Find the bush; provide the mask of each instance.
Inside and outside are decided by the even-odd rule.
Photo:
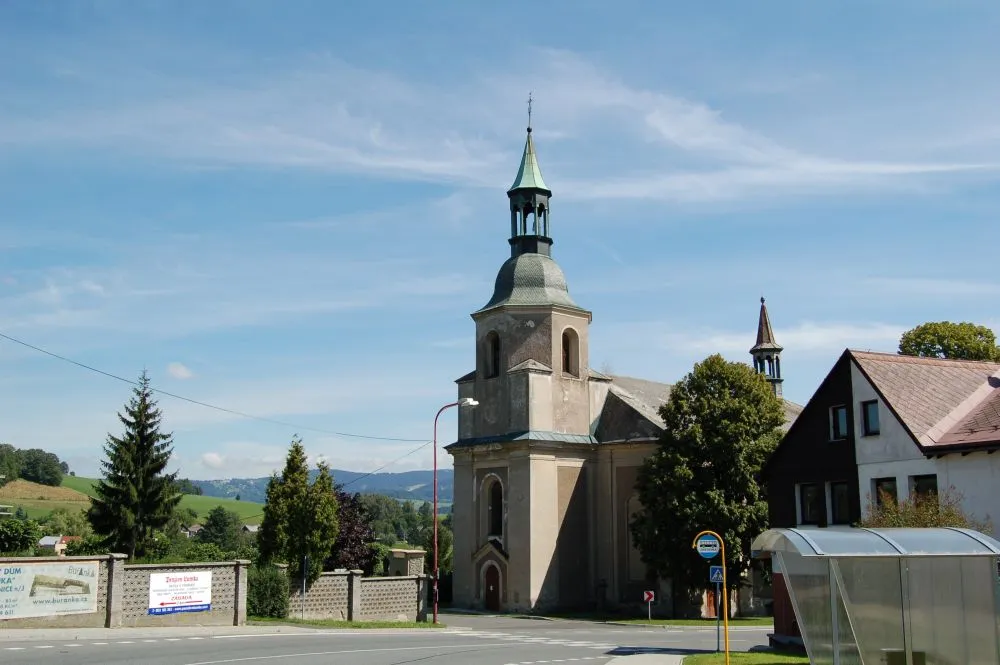
[[[289,603],[289,579],[284,571],[273,566],[260,566],[254,565],[249,568],[248,579],[247,606],[248,616],[276,618],[287,618]]]

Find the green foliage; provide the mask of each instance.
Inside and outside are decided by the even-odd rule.
[[[319,474],[310,486],[306,453],[300,439],[296,436],[291,443],[281,477],[272,476],[267,488],[263,520],[257,538],[262,562],[282,561],[288,564],[290,577],[299,579],[304,576],[310,585],[322,572],[324,563],[333,550],[338,534],[338,510],[337,499],[329,467],[323,463],[318,464]],[[307,559],[308,567],[302,568]]]
[[[247,614],[254,617],[283,618],[287,617],[289,605],[289,578],[285,572],[272,565],[254,565],[248,569]]]
[[[87,511],[82,509],[78,510],[69,510],[61,507],[55,509],[47,516],[40,521],[46,532],[52,535],[62,535],[86,537],[92,534],[92,529],[87,517]]]
[[[119,418],[126,430],[120,438],[109,434],[105,450],[107,459],[102,462],[104,478],[97,484],[88,517],[95,532],[103,537],[109,549],[127,554],[132,559],[152,555],[151,548],[159,549],[159,543],[154,543],[155,533],[169,523],[182,496],[175,491],[176,474],[164,473],[172,452],[171,435],[160,432],[161,414],[154,399],[148,376],[143,371],[132,398]]]
[[[387,565],[390,554],[391,546],[377,541],[369,544],[369,546],[373,553],[373,567],[371,575],[380,576],[387,574]]]
[[[242,521],[238,513],[226,509],[222,506],[218,506],[210,511],[197,537],[200,542],[216,544],[221,550],[232,551],[238,549],[244,540],[242,532]]]
[[[20,468],[19,477],[25,480],[51,486],[60,486],[63,476],[62,464],[55,454],[39,449],[18,450],[20,461]]]
[[[192,544],[187,550],[185,554],[185,559],[190,562],[209,562],[224,561],[233,559],[229,552],[225,551],[216,544],[209,542],[197,542]]]
[[[60,460],[56,454],[39,449],[32,449],[20,450],[9,444],[0,444],[0,486],[19,478],[41,484],[52,486],[58,486],[62,482],[63,474],[68,472],[68,465]]]
[[[19,520],[28,520],[28,514],[26,510],[22,506],[18,506],[14,514],[14,517]]]
[[[105,554],[111,553],[103,537],[92,534],[78,541],[72,541],[67,544],[66,554],[69,556],[85,556]]]
[[[881,493],[881,503],[869,498],[866,516],[859,522],[859,526],[869,528],[894,528],[899,527],[920,528],[951,527],[972,529],[987,534],[992,534],[993,526],[989,519],[979,520],[965,512],[962,507],[963,495],[951,487],[942,494],[932,493],[925,494],[911,493],[905,501],[897,502],[890,494]]]
[[[9,519],[0,521],[0,554],[13,555],[31,554],[42,536],[41,526],[32,520],[14,520]]]
[[[181,494],[201,496],[204,490],[189,479],[186,478],[176,479],[176,491]]]
[[[705,564],[691,547],[694,536],[703,529],[714,530],[724,538],[727,552],[728,579],[736,583],[751,564],[750,553],[751,540],[766,528],[767,504],[757,478],[762,465],[777,444],[784,419],[783,406],[763,376],[744,363],[727,362],[719,355],[714,355],[695,365],[693,371],[672,388],[668,402],[659,411],[666,425],[657,450],[641,466],[636,487],[643,509],[631,525],[633,539],[648,567],[673,581],[676,599],[704,586]]]
[[[399,542],[418,542],[422,524],[420,518],[411,502],[402,502],[389,496],[378,494],[362,494],[361,502],[366,512],[370,517],[376,540],[387,545],[393,545]]]
[[[899,353],[903,355],[988,361],[1000,361],[1000,348],[997,347],[995,333],[988,327],[967,322],[957,323],[943,321],[924,323],[904,333],[899,341]]]
[[[18,478],[20,471],[20,461],[17,449],[13,446],[9,444],[0,444],[0,487]]]

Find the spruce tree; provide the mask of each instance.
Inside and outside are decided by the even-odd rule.
[[[156,405],[148,376],[144,370],[130,401],[118,416],[125,430],[120,438],[109,434],[105,448],[106,460],[102,461],[103,477],[96,486],[88,514],[88,520],[109,551],[125,553],[132,559],[144,556],[157,531],[169,523],[181,498],[176,486],[176,474],[164,473],[172,453],[172,435],[160,432],[161,412]]]

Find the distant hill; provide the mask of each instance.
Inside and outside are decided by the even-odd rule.
[[[262,520],[263,507],[262,502],[254,502],[247,500],[236,501],[235,498],[214,497],[194,495],[184,495],[179,505],[181,509],[191,509],[203,520],[214,507],[220,506],[238,513],[246,523],[258,523]],[[94,494],[93,486],[97,483],[96,479],[77,476],[65,476],[61,488],[46,488],[50,490],[72,492],[80,497],[81,501],[78,506],[63,505],[62,507],[80,507],[85,508],[89,506],[89,497]],[[54,504],[50,506],[45,502],[24,502],[11,499],[7,503],[24,504],[31,516],[34,508],[39,516],[59,506]],[[0,489],[0,494],[9,487],[25,481],[16,481]]]
[[[402,500],[421,501],[431,501],[433,497],[433,471],[426,470],[395,473],[378,473],[369,475],[364,473],[341,470],[332,470],[335,483],[344,485],[346,490],[352,493],[378,493]],[[268,476],[259,478],[237,478],[221,480],[194,480],[193,483],[202,489],[204,496],[234,498],[238,495],[243,501],[264,502]],[[452,469],[438,469],[439,491],[439,503],[451,504],[454,486]],[[311,471],[311,478],[315,478],[317,471]]]

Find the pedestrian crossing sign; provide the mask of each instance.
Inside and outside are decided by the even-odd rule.
[[[720,584],[724,582],[723,577],[723,566],[710,566],[710,583],[718,583]]]

